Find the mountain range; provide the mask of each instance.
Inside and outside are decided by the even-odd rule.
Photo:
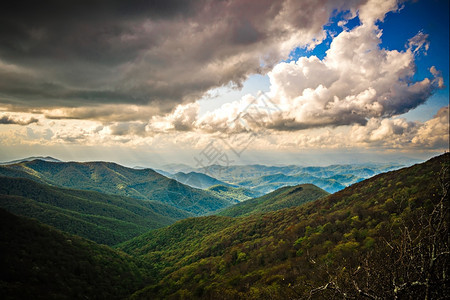
[[[311,184],[283,187],[263,196],[215,209],[213,215],[190,217],[187,212],[148,198],[141,199],[112,195],[113,183],[119,184],[155,174],[145,170],[134,170],[107,163],[62,163],[35,161],[0,167],[0,202],[7,212],[0,208],[1,239],[0,292],[7,299],[28,298],[37,295],[43,299],[72,297],[115,299],[350,299],[445,299],[450,292],[447,276],[449,272],[449,209],[448,205],[450,154],[446,153],[421,164],[376,175],[331,194]],[[108,234],[106,223],[135,225],[140,228],[126,238],[126,229],[109,243],[113,248],[84,239],[72,228],[83,228],[82,222],[70,222],[75,217],[87,223],[94,219],[105,221],[87,229],[99,232],[85,237],[92,239],[97,235]],[[99,189],[105,192],[68,189],[61,187],[62,183]],[[308,171],[332,178],[332,169],[314,169]],[[74,226],[57,230],[59,219]],[[163,226],[135,236],[146,226]],[[218,185],[207,188],[217,192],[230,186]],[[93,181],[93,174],[103,177]],[[54,220],[56,225],[46,225]],[[196,191],[210,192],[187,187]],[[164,227],[164,222],[173,223]],[[361,173],[370,171],[358,169]]]
[[[444,299],[450,290],[446,276],[450,270],[447,260],[449,255],[448,232],[448,203],[450,154],[447,153],[422,164],[378,175],[355,184],[341,191],[298,206],[262,213],[260,209],[248,209],[236,215],[241,217],[213,216],[182,220],[168,227],[152,231],[124,243],[118,248],[131,255],[151,262],[151,272],[156,276],[152,283],[133,294],[132,299],[364,299]],[[253,207],[300,196],[304,189],[295,188],[284,188],[270,197],[255,202]]]
[[[222,166],[218,165],[212,165],[206,168],[200,168],[196,169],[182,164],[172,164],[163,166],[163,170],[158,170],[161,174],[177,180],[190,186],[205,189],[214,184],[228,185],[234,187],[239,187],[253,191],[258,196],[268,193],[282,187],[310,183],[314,184],[330,193],[336,192],[355,183],[380,173],[400,168],[404,165],[397,163],[389,163],[385,164],[375,163],[368,163],[366,164],[344,165],[332,165],[324,167],[317,167],[311,166],[305,167],[293,165],[287,166],[243,165]]]
[[[165,177],[150,169],[132,169],[114,163],[104,162],[51,162],[38,159],[31,161],[26,161],[10,165],[0,166],[0,175],[12,177],[20,177],[55,186],[93,191],[114,195],[125,196],[141,200],[158,201],[186,211],[195,215],[207,214],[235,203],[223,198],[217,197],[215,194],[185,185],[175,180]]]

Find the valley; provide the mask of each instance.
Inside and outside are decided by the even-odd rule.
[[[76,163],[29,161],[0,167],[0,202],[2,217],[2,270],[1,284],[2,294],[12,299],[27,294],[21,287],[30,286],[29,293],[35,291],[52,298],[64,292],[122,299],[254,299],[339,298],[345,295],[357,298],[366,294],[374,297],[389,298],[404,295],[422,297],[428,293],[433,300],[440,293],[447,293],[449,288],[442,274],[448,273],[448,240],[443,239],[448,233],[448,169],[450,165],[450,156],[447,152],[424,163],[370,177],[332,194],[312,184],[304,184],[282,187],[263,196],[237,200],[231,196],[238,187],[223,184],[208,186],[204,191],[180,184],[178,191],[195,191],[205,207],[215,207],[219,195],[202,198],[208,191],[218,193],[224,190],[230,204],[197,216],[188,210],[155,199],[162,192],[143,193],[144,189],[131,190],[130,182],[136,179],[151,192],[150,184],[158,180],[170,186],[172,181],[148,169],[135,171],[109,163]],[[109,284],[92,286],[90,282],[96,276]],[[113,284],[114,280],[125,277],[134,283]],[[328,176],[335,176],[328,170],[316,169]],[[103,264],[112,258],[116,263],[107,267]],[[393,275],[397,282],[392,286],[387,283]],[[123,183],[129,184],[123,189],[112,189]],[[405,245],[405,233],[413,239]],[[388,266],[394,266],[397,273],[391,274]],[[55,249],[47,254],[35,250],[47,251],[48,247]],[[63,276],[56,282],[53,276]],[[101,170],[102,178],[95,179]],[[28,278],[35,278],[31,286]],[[415,281],[425,285],[416,286]],[[382,256],[390,258],[381,261]]]

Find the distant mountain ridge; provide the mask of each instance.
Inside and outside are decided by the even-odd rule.
[[[265,194],[284,186],[311,183],[331,193],[341,190],[345,187],[380,173],[400,168],[404,164],[396,163],[389,163],[385,164],[379,163],[351,164],[333,165],[322,167],[290,165],[284,166],[268,166],[259,164],[247,165],[232,165],[227,167],[218,165],[211,165],[206,170],[203,168],[194,168],[185,164],[174,164],[166,164],[159,169],[154,169],[143,167],[137,167],[131,168],[137,170],[152,170],[166,177],[175,179],[179,182],[195,188],[206,189],[214,185],[226,185],[251,189],[258,195]],[[46,157],[36,156],[9,162],[0,163],[0,165],[8,165],[31,161],[35,159],[52,162],[62,162],[49,156]]]
[[[162,202],[196,215],[200,215],[209,213],[232,204],[228,201],[218,197],[209,192],[193,188],[166,177],[150,169],[139,170],[125,167],[114,163],[106,162],[51,162],[40,160],[34,160],[10,165],[0,166],[0,175],[12,177],[23,177],[39,182],[61,187],[95,191],[110,194],[131,197],[142,200],[152,200]]]
[[[192,173],[202,173],[217,180],[239,187],[250,189],[261,194],[265,194],[282,187],[310,183],[316,185],[330,193],[334,193],[350,185],[377,174],[397,169],[404,165],[395,163],[380,164],[382,163],[368,163],[366,164],[357,164],[333,165],[322,167],[289,165],[287,166],[269,166],[257,164],[249,165],[233,165],[229,166],[213,165],[203,168],[196,169],[185,165],[168,165],[166,169],[160,171],[162,174],[179,170],[179,169],[188,170]]]
[[[40,160],[50,162],[62,162],[61,160],[48,156],[31,156],[33,157],[29,157],[21,159],[5,162],[0,162],[0,165],[7,165],[14,164],[36,160]]]

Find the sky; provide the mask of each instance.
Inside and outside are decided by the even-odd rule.
[[[157,167],[169,163],[182,163],[199,167],[215,163],[224,165],[257,163],[270,165],[291,164],[318,165],[342,163],[384,162],[425,159],[449,150],[449,2],[440,0],[399,1],[393,0],[287,0],[109,1],[52,1],[11,2],[2,6],[0,13],[0,162],[31,156],[52,156],[62,160],[90,161],[95,160],[113,161],[129,166]]]

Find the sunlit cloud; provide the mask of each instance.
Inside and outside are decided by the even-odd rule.
[[[189,117],[184,121],[191,121],[191,127],[185,124],[182,128],[208,132],[220,132],[237,133],[242,131],[255,130],[261,127],[278,131],[295,131],[319,127],[340,126],[357,124],[364,125],[372,118],[388,118],[406,113],[424,103],[435,91],[443,86],[443,79],[434,66],[430,68],[429,78],[418,81],[412,80],[416,71],[415,62],[416,54],[423,48],[428,48],[427,37],[421,32],[412,38],[404,51],[388,50],[380,48],[382,33],[374,23],[363,23],[351,30],[345,30],[334,38],[323,60],[315,56],[301,57],[296,61],[278,63],[268,74],[271,84],[270,101],[277,109],[269,114],[263,110],[247,111],[249,105],[257,99],[253,96],[249,95],[235,102],[224,104],[221,108],[199,117],[194,107],[189,106]],[[246,121],[248,126],[233,126],[229,123],[243,113],[251,114],[252,118]],[[179,119],[178,115],[183,115],[188,106],[179,105],[173,114],[167,115],[165,119],[169,123]],[[364,20],[377,21],[366,14]],[[177,128],[174,124],[166,128]]]

